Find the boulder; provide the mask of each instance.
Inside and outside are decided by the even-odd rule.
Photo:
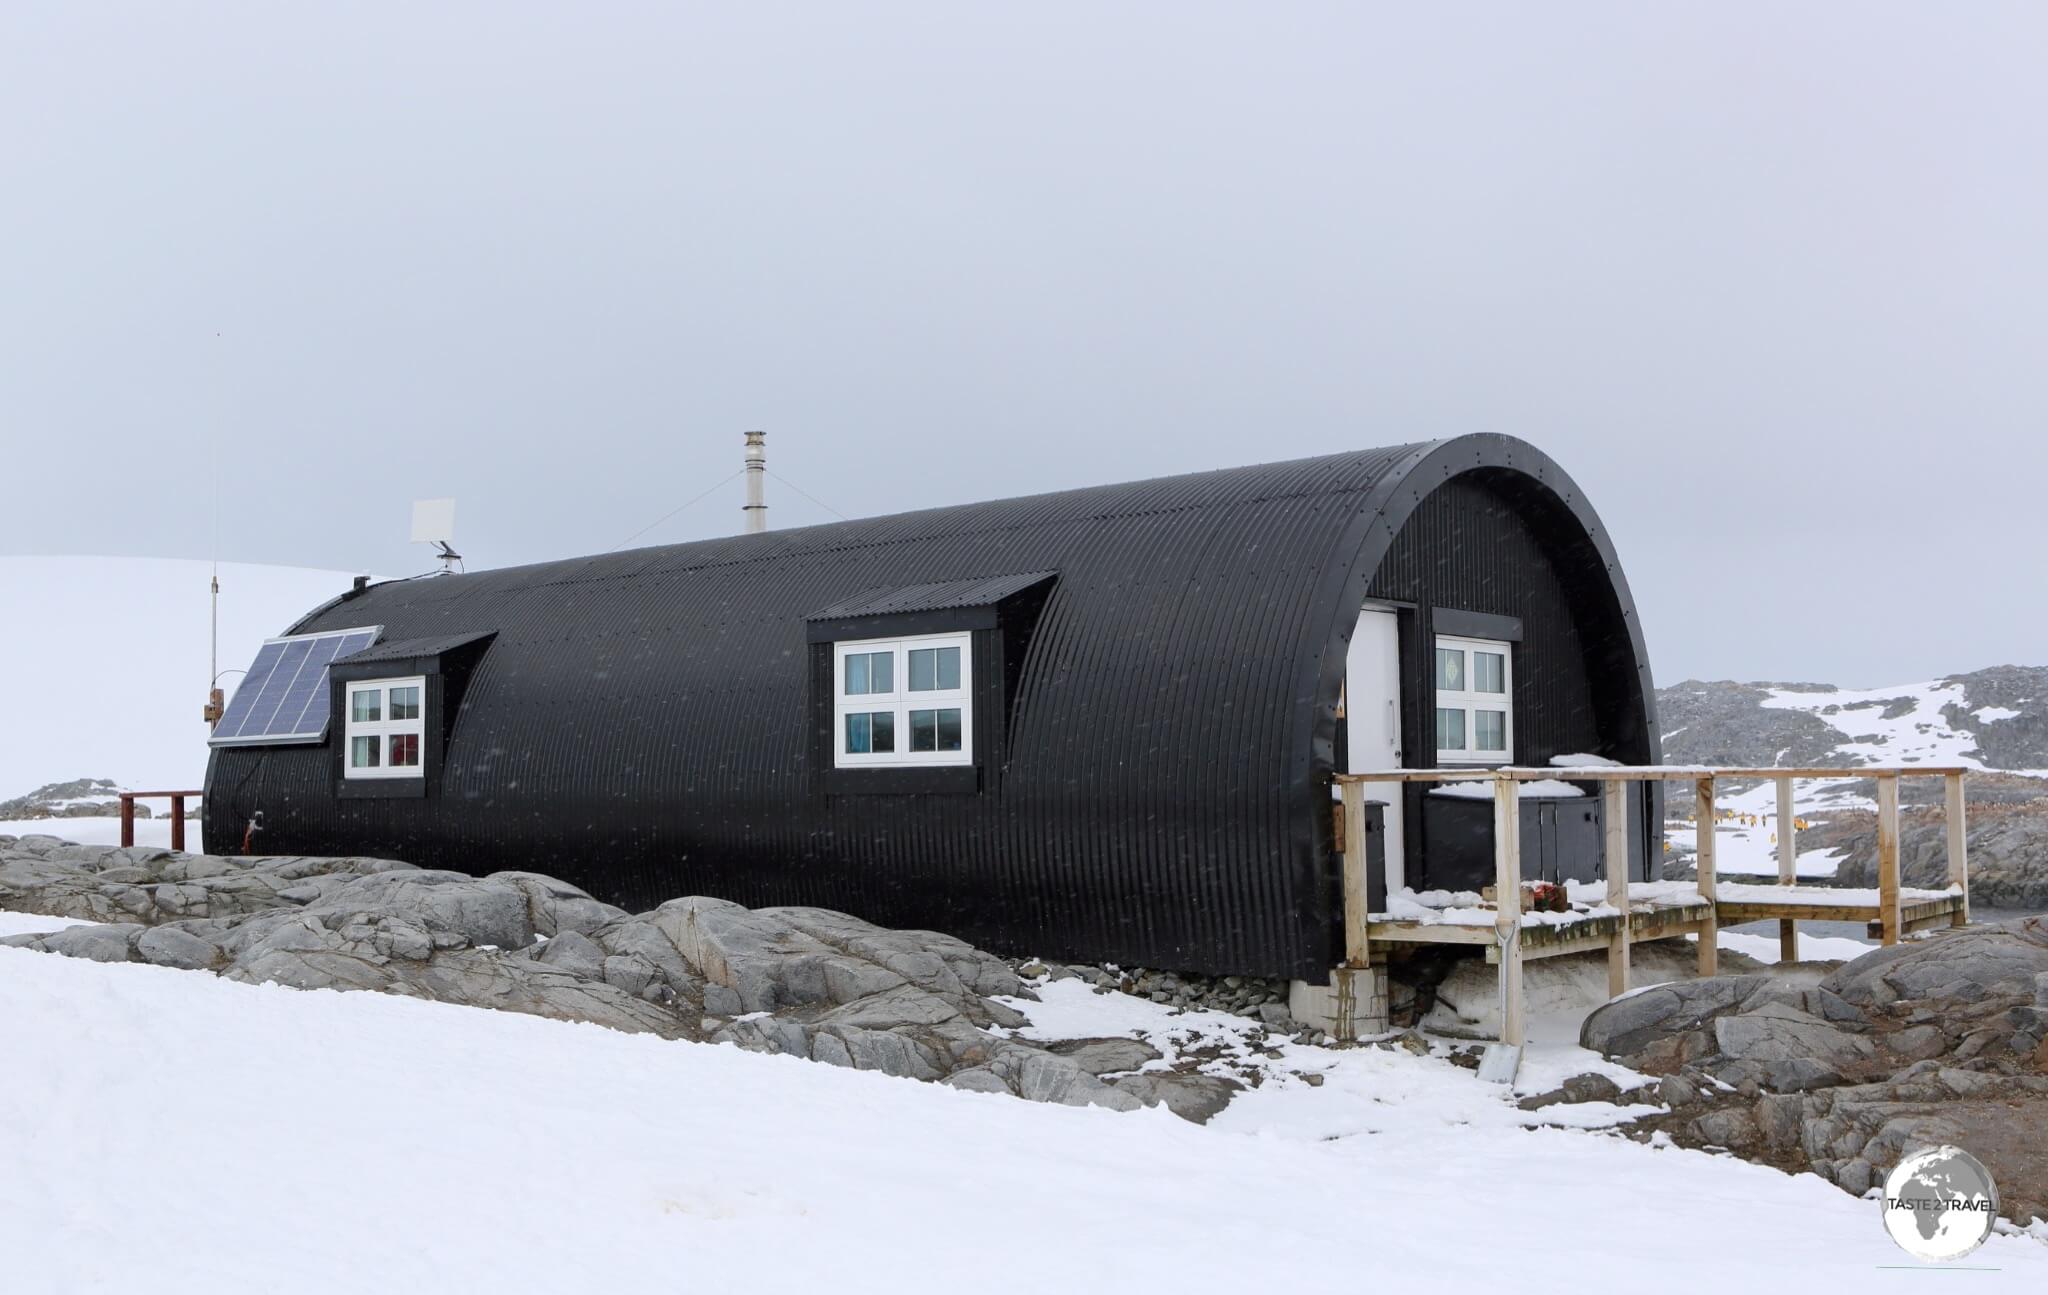
[[[1165,1071],[1143,1073],[1116,1080],[1114,1087],[1149,1106],[1163,1105],[1174,1114],[1195,1123],[1206,1123],[1225,1108],[1242,1086],[1234,1080],[1225,1077],[1195,1073]]]
[[[1925,997],[1953,998],[1966,991],[1972,998],[1988,995],[2034,994],[2036,977],[2048,972],[2048,920],[2025,918],[2001,924],[1970,928],[1879,949],[1843,965],[1823,981],[1823,988],[1858,1006]]]
[[[189,970],[209,969],[222,958],[221,950],[211,943],[176,926],[162,926],[144,930],[135,941],[136,957],[154,964]]]

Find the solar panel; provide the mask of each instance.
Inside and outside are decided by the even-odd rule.
[[[382,630],[379,626],[273,638],[263,644],[215,728],[209,744],[215,746],[319,742],[324,738],[330,711],[329,665],[373,645]]]

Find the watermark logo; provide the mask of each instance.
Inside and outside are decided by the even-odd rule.
[[[1963,1149],[1952,1146],[1941,1146],[1918,1151],[1903,1158],[1886,1178],[1882,1203],[1884,1227],[1897,1244],[1915,1258],[1927,1262],[1956,1261],[1974,1251],[1989,1236],[1998,1207],[1996,1188],[1986,1167]]]

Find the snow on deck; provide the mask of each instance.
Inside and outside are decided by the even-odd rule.
[[[1820,907],[1875,906],[1882,902],[1878,889],[1765,884],[1717,883],[1717,896],[1721,901],[1732,903],[1812,906]],[[1957,887],[1934,890],[1901,887],[1898,893],[1902,903],[1942,899],[1962,893]]]
[[[1810,1293],[1852,1275],[1861,1290],[1925,1290],[1924,1274],[1883,1269],[1902,1260],[1871,1205],[1818,1180],[1722,1157],[1563,1128],[1535,1128],[1504,1092],[1441,1060],[1367,1048],[1327,1054],[1325,1081],[1249,1091],[1206,1128],[1157,1110],[1124,1114],[1041,1105],[802,1061],[395,996],[250,986],[158,967],[96,963],[0,947],[0,1036],[8,1039],[8,1101],[0,1104],[0,1240],[12,1290],[353,1291],[372,1289],[899,1291],[910,1273],[974,1274],[1026,1262],[1067,1291],[1331,1289],[1372,1281],[1423,1290],[1514,1288],[1533,1293],[1617,1289],[1673,1272],[1746,1294]],[[2048,1246],[1996,1236],[1972,1258],[2023,1289],[2048,1283]],[[1673,1217],[1689,1237],[1739,1240],[1673,1269]],[[1598,1244],[1578,1244],[1557,1211],[1597,1202]]]
[[[1417,892],[1404,887],[1388,891],[1386,912],[1369,914],[1373,921],[1405,921],[1423,925],[1458,925],[1493,926],[1497,916],[1496,907],[1476,892],[1433,890]],[[1572,912],[1522,911],[1522,927],[1563,926],[1586,920],[1618,916],[1618,910],[1608,903],[1604,883],[1566,882],[1566,889]],[[1632,910],[1648,906],[1696,905],[1703,903],[1695,884],[1687,881],[1630,882],[1629,897]]]

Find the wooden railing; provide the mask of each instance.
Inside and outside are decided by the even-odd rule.
[[[185,848],[185,803],[187,798],[200,798],[204,793],[196,789],[183,791],[131,791],[119,793],[120,807],[121,847],[132,847],[135,843],[135,800],[169,799],[171,820],[170,849],[182,852]]]
[[[1800,779],[1875,780],[1877,792],[1878,923],[1886,946],[1901,938],[1899,784],[1902,777],[1941,777],[1945,783],[1949,881],[1962,897],[1952,916],[1957,926],[1968,921],[1968,886],[1963,768],[1944,766],[1887,766],[1856,768],[1717,768],[1690,766],[1568,767],[1477,769],[1407,769],[1337,775],[1347,843],[1366,840],[1364,786],[1369,783],[1491,782],[1494,802],[1495,926],[1502,966],[1502,1041],[1520,1045],[1523,1035],[1519,783],[1546,780],[1602,783],[1604,847],[1602,860],[1607,903],[1620,912],[1619,930],[1609,944],[1609,995],[1619,995],[1629,988],[1629,861],[1626,785],[1645,782],[1692,782],[1698,819],[1696,885],[1710,912],[1699,935],[1699,974],[1712,976],[1718,969],[1716,934],[1720,906],[1715,854],[1716,784],[1723,780],[1776,782],[1778,807],[1777,882],[1788,886],[1796,883],[1796,821],[1793,811],[1793,783]],[[1346,969],[1371,965],[1365,850],[1345,850],[1343,857],[1343,896]],[[1796,959],[1796,908],[1779,916],[1781,957]]]

